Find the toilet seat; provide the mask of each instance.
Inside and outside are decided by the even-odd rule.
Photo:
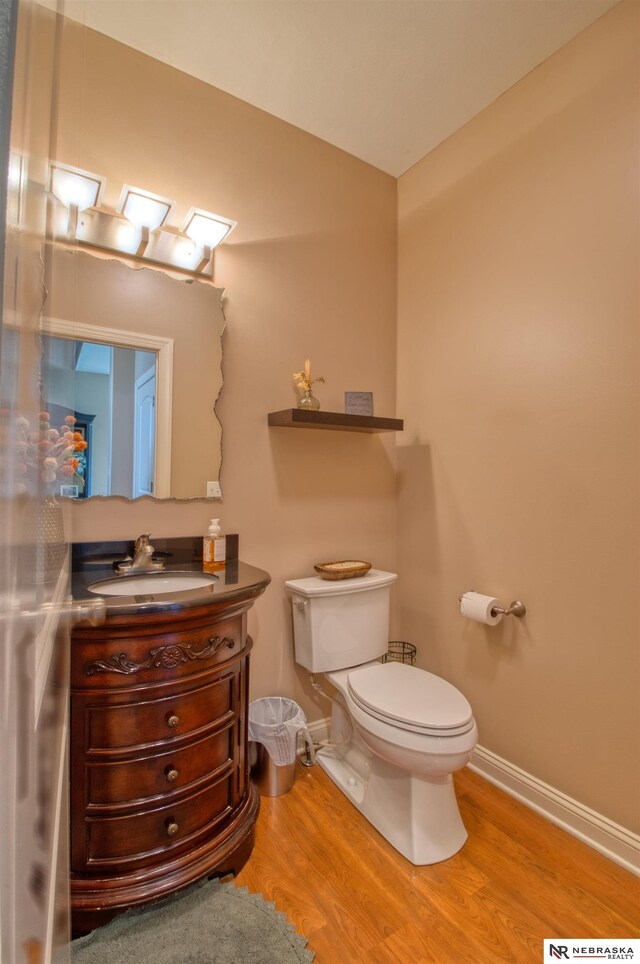
[[[349,672],[347,679],[349,696],[361,710],[385,723],[416,733],[446,738],[458,736],[469,732],[475,725],[470,705],[462,693],[446,681],[428,672],[402,663],[392,662],[372,664]]]

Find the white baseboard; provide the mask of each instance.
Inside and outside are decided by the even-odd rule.
[[[309,733],[316,744],[325,741],[329,739],[331,718],[327,717],[308,724]]]
[[[476,746],[469,768],[507,793],[624,868],[640,877],[640,837],[543,782],[481,746]]]
[[[476,746],[469,768],[502,790],[605,856],[640,877],[640,837],[566,795],[481,746]],[[318,743],[329,738],[330,717],[311,722],[308,727],[313,740]]]

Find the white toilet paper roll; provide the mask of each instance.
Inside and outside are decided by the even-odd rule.
[[[491,614],[494,607],[503,608],[502,604],[499,599],[471,591],[465,593],[461,599],[461,612],[463,616],[480,622],[489,625],[497,625],[502,619],[504,614],[500,613],[495,615]]]

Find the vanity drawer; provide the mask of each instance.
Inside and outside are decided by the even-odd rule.
[[[125,762],[91,762],[86,764],[86,804],[89,809],[145,801],[149,798],[182,791],[191,784],[201,780],[227,764],[233,764],[237,729],[232,723],[228,723],[221,731],[184,747]]]
[[[235,775],[232,770],[215,783],[177,803],[118,817],[85,817],[84,862],[87,869],[102,869],[111,863],[121,871],[127,864],[135,862],[146,863],[165,860],[170,854],[193,846],[208,834],[229,815],[234,804],[233,785]],[[75,853],[73,869],[82,869],[82,856]],[[77,860],[80,856],[81,862],[78,867]]]
[[[86,705],[85,726],[86,752],[111,752],[146,747],[171,741],[211,726],[226,716],[237,711],[237,666],[235,672],[226,673],[214,682],[194,689],[159,699],[143,701],[137,693],[135,702],[118,704]]]
[[[242,616],[238,616],[188,630],[163,632],[119,638],[119,634],[105,625],[103,637],[99,632],[93,636],[74,634],[74,641],[80,644],[81,649],[75,648],[80,658],[72,659],[72,687],[77,688],[119,688],[179,679],[205,671],[240,653],[245,645]]]

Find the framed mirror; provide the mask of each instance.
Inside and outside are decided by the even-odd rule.
[[[222,429],[214,408],[222,387],[223,290],[203,281],[178,279],[160,270],[130,265],[117,259],[94,256],[74,249],[54,248],[51,253],[51,281],[42,324],[43,346],[42,393],[53,429],[69,428],[75,433],[77,465],[75,475],[64,482],[59,495],[80,499],[114,495],[130,498],[145,496],[182,499],[207,497],[207,483],[220,480]]]

